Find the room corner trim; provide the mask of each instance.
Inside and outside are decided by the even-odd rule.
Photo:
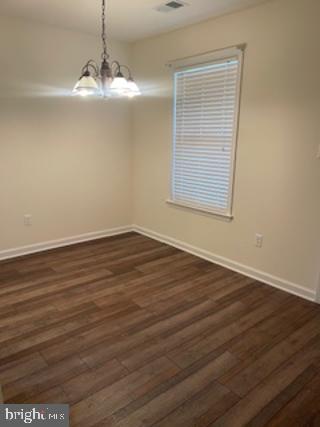
[[[252,278],[277,288],[313,302],[317,300],[316,292],[305,288],[299,285],[250,267],[202,249],[151,230],[134,224],[132,231],[136,232],[172,246],[211,262],[215,263],[231,270]]]
[[[320,304],[320,272],[319,272],[317,285],[316,294],[315,298],[316,302]]]
[[[75,236],[39,243],[29,245],[11,249],[7,250],[0,251],[0,261],[40,252],[52,249],[73,245],[79,243],[95,240],[102,238],[109,237],[126,233],[132,231],[132,226],[128,225],[104,230],[95,232],[91,232]]]

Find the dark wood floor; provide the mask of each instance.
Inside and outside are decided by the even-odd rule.
[[[161,427],[214,426],[320,426],[320,307],[137,234],[132,233],[0,263],[0,378],[6,403],[69,403],[71,407],[71,426]]]

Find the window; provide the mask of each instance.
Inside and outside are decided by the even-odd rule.
[[[171,202],[180,205],[231,217],[235,158],[237,135],[241,72],[243,51],[239,49],[227,49],[214,56],[206,55],[195,59],[193,63],[174,63],[174,136]]]

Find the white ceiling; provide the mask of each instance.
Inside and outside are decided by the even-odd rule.
[[[161,13],[154,9],[167,2],[160,0],[107,0],[108,6],[108,19],[109,35],[117,40],[132,41],[178,28],[207,19],[262,3],[267,0],[186,0],[189,6],[167,13]],[[100,34],[100,14],[101,0],[0,0],[0,15],[14,16],[53,25],[64,28],[78,30],[89,33]]]

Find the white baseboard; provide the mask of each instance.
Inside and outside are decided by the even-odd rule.
[[[92,232],[70,237],[30,245],[7,250],[0,251],[0,261],[26,255],[44,251],[56,248],[68,246],[88,241],[95,240],[103,238],[117,235],[132,231],[132,226],[122,226],[120,227],[114,228],[96,232]]]
[[[242,264],[221,256],[212,253],[194,246],[170,237],[136,225],[135,224],[131,230],[170,245],[177,248],[206,260],[227,268],[231,270],[252,278],[282,290],[311,301],[316,301],[316,292],[305,288],[299,285],[261,271]]]
[[[313,291],[305,288],[299,285],[269,274],[234,261],[170,237],[145,228],[137,225],[129,225],[101,231],[82,234],[81,235],[44,242],[7,250],[0,251],[0,261],[26,255],[44,251],[56,248],[68,246],[88,241],[96,240],[102,238],[109,237],[133,231],[162,242],[199,257],[206,260],[214,263],[277,288],[311,301],[316,301],[320,303],[320,282],[318,291]]]

